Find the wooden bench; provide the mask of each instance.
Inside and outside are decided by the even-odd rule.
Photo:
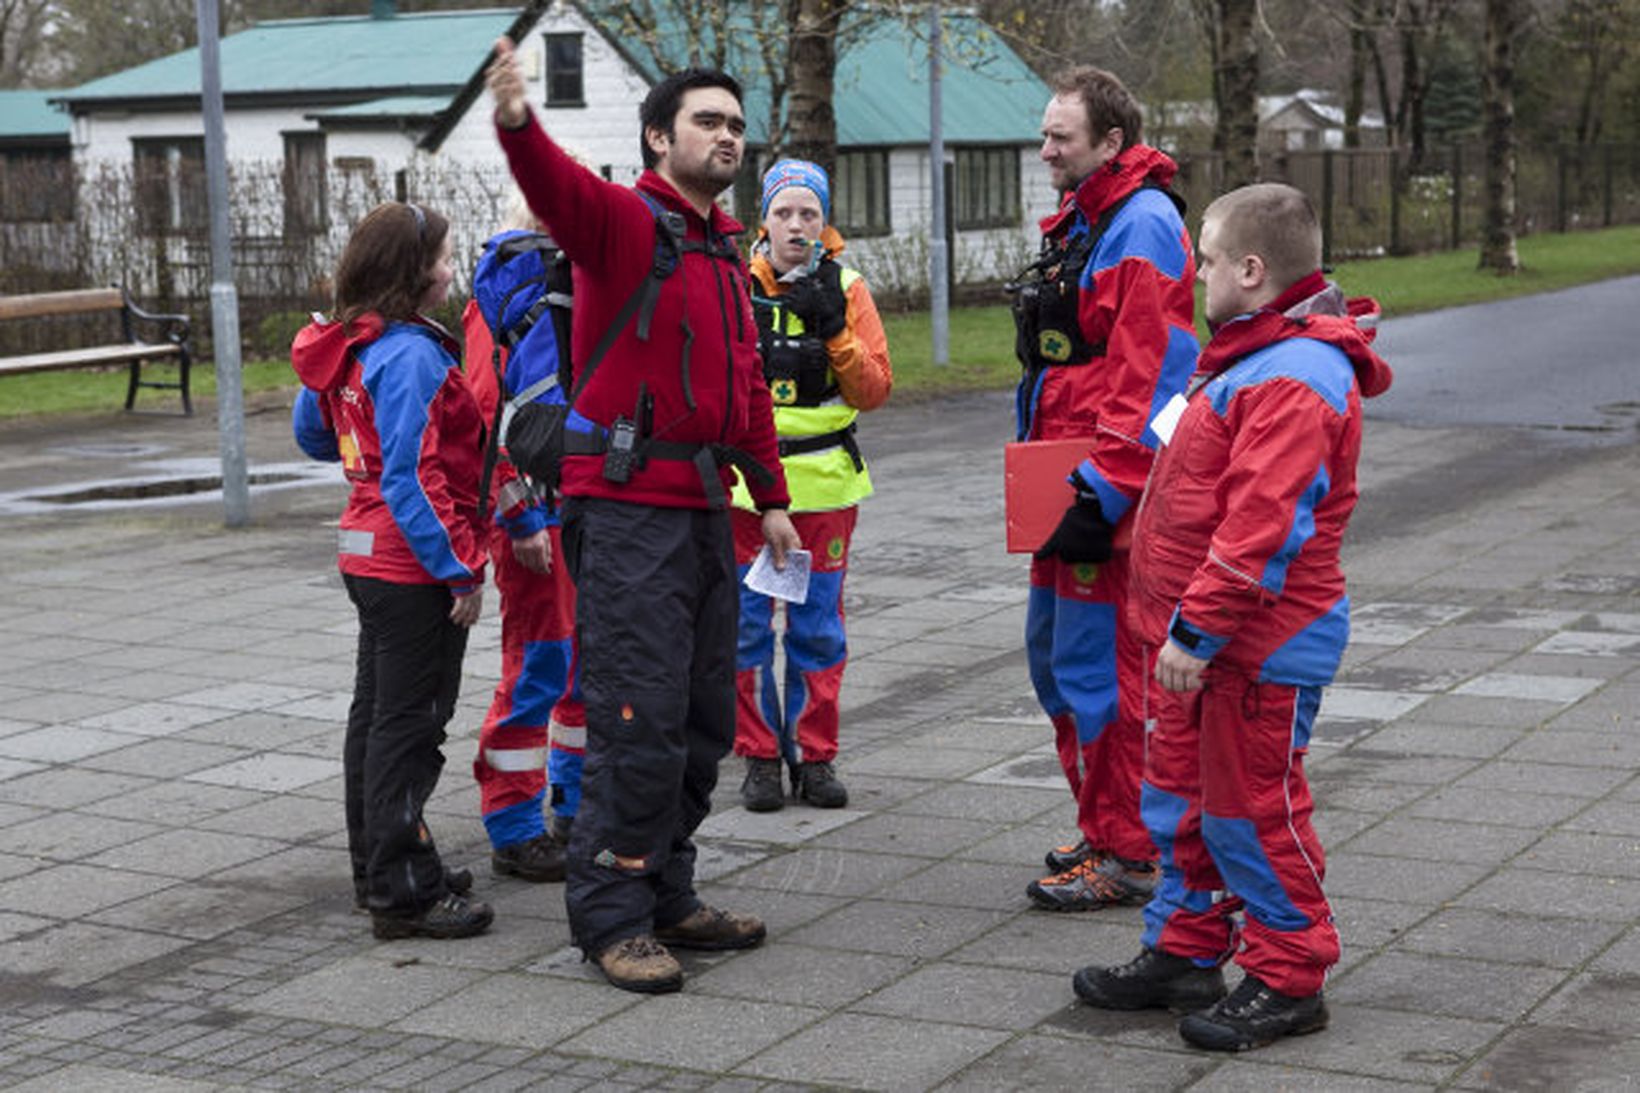
[[[190,362],[190,323],[185,315],[151,313],[136,305],[120,287],[21,295],[0,296],[0,321],[36,319],[51,316],[119,312],[123,342],[74,349],[0,357],[0,375],[113,365],[129,364],[129,379],[125,408],[131,411],[139,386],[180,390],[184,415],[192,415],[189,381]],[[141,375],[142,363],[170,359],[178,361],[179,373],[177,381],[144,380]],[[154,341],[138,339],[135,324],[140,323],[157,328]]]

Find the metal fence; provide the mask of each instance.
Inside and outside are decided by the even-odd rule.
[[[1322,220],[1327,260],[1452,250],[1477,244],[1484,217],[1484,148],[1477,142],[1452,144],[1431,150],[1421,171],[1412,172],[1407,150],[1387,148],[1284,152],[1263,156],[1261,177],[1294,185],[1311,196]],[[1522,235],[1640,223],[1640,144],[1525,148],[1517,153],[1517,229]],[[1189,204],[1193,229],[1198,224],[1201,211],[1223,188],[1222,157],[1216,153],[1180,152],[1177,188]]]
[[[208,311],[209,243],[197,227],[155,234],[130,166],[109,165],[78,173],[67,158],[10,161],[0,158],[0,294],[123,283],[148,306],[202,316]],[[481,243],[501,220],[509,185],[504,171],[445,165],[387,175],[331,170],[327,183],[323,222],[288,231],[285,180],[278,164],[236,165],[230,173],[235,266],[243,330],[253,353],[286,342],[308,307],[324,305],[332,267],[351,224],[378,200],[408,196],[432,202],[451,215],[458,269],[471,270]],[[1406,151],[1382,148],[1266,154],[1261,165],[1265,178],[1290,182],[1310,194],[1323,220],[1327,260],[1456,249],[1477,243],[1482,222],[1484,159],[1478,142],[1433,148],[1422,171],[1411,173]],[[1518,229],[1524,234],[1640,223],[1640,145],[1525,147],[1518,153]],[[1222,161],[1216,153],[1176,152],[1180,168],[1175,187],[1188,202],[1192,230],[1210,199],[1222,191]],[[0,353],[71,347],[61,329],[0,323]]]

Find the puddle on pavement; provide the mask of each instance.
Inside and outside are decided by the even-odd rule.
[[[171,497],[208,491],[219,491],[223,484],[220,476],[161,479],[124,482],[53,494],[41,493],[33,495],[32,499],[40,502],[63,505],[73,505],[96,501],[145,499]],[[286,473],[255,473],[247,475],[248,486],[254,487],[310,480],[303,476]]]
[[[0,516],[111,510],[217,500],[223,495],[220,460],[194,458],[144,461],[140,466],[127,465],[125,469],[144,473],[35,486],[27,489],[0,493]],[[246,478],[252,495],[300,487],[344,482],[339,465],[302,461],[265,464],[251,468]],[[114,448],[137,446],[96,445],[105,457]]]

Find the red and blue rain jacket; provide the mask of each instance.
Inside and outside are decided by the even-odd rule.
[[[1079,278],[1078,315],[1084,339],[1104,352],[1085,365],[1047,367],[1021,384],[1016,405],[1019,440],[1090,437],[1090,453],[1077,470],[1084,483],[1097,497],[1106,520],[1115,525],[1130,511],[1143,489],[1158,442],[1148,423],[1174,395],[1183,392],[1195,367],[1198,345],[1194,332],[1195,254],[1178,209],[1162,189],[1171,182],[1177,167],[1162,151],[1134,144],[1084,181],[1055,215],[1041,222],[1046,245],[1070,249],[1111,207],[1123,203],[1100,236]]]
[[[1349,300],[1315,273],[1265,308],[1221,325],[1202,354],[1198,385],[1157,461],[1134,527],[1129,611],[1145,645],[1157,646],[1169,639],[1190,653],[1269,683],[1305,686],[1331,682],[1349,636],[1349,606],[1340,559],[1341,540],[1358,496],[1356,470],[1362,435],[1361,399],[1388,390],[1392,370],[1370,347],[1379,308],[1371,299]]]
[[[447,584],[457,596],[476,590],[484,582],[484,536],[478,524],[477,501],[485,427],[477,405],[456,362],[454,341],[440,328],[420,321],[387,324],[371,313],[345,329],[342,324],[316,320],[299,332],[292,347],[292,365],[304,385],[292,413],[297,444],[312,458],[340,462],[353,488],[340,522],[339,567],[343,573],[403,584]]]

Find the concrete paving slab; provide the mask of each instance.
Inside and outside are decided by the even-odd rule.
[[[739,1074],[807,1084],[839,1086],[872,1090],[929,1090],[961,1068],[1007,1040],[1008,1034],[998,1030],[840,1014],[788,1038],[737,1069]]]
[[[466,969],[427,966],[416,963],[400,965],[355,956],[299,977],[241,1003],[241,1008],[254,1013],[300,1018],[329,1013],[345,1015],[347,1024],[367,1028],[384,1028],[462,990],[482,977],[482,973]]]
[[[1553,918],[1522,912],[1480,911],[1446,907],[1411,928],[1396,941],[1396,948],[1406,951],[1557,968],[1577,968],[1607,947],[1623,928],[1615,923]]]
[[[560,1045],[565,1052],[613,1055],[661,1066],[706,1070],[732,1070],[748,1058],[773,1045],[779,1045],[824,1016],[824,1011],[812,1008],[702,996],[687,1002],[676,996],[662,996],[643,1001],[611,1015]]]

